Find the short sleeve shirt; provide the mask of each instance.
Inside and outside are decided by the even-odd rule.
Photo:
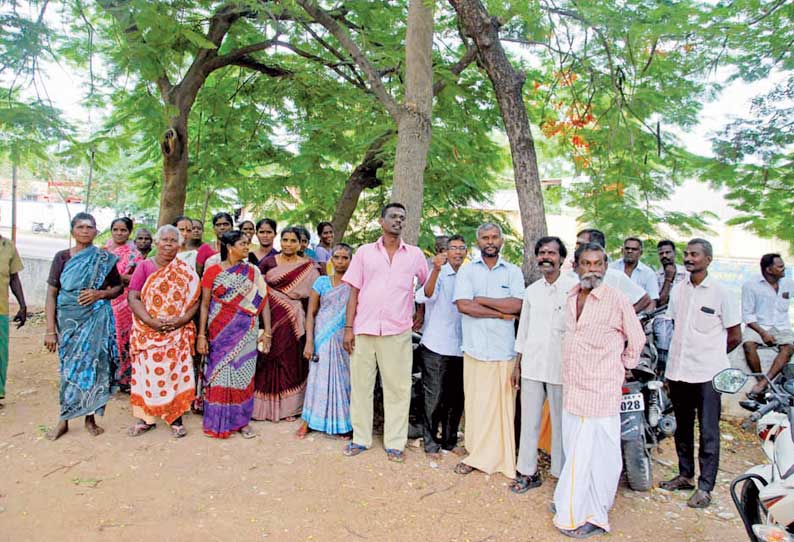
[[[0,315],[9,315],[9,305],[8,292],[11,275],[18,273],[23,269],[23,263],[12,241],[0,236],[0,293]]]
[[[151,259],[146,259],[137,266],[130,279],[128,287],[129,291],[142,291],[146,281],[150,275],[157,271],[158,268],[156,263]]]

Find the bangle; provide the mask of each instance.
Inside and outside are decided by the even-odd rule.
[[[262,338],[272,338],[272,334],[264,333],[262,334]]]
[[[205,335],[201,334],[196,337],[198,338],[202,338],[206,339],[208,337]]]
[[[353,326],[349,326],[347,325],[343,327],[346,329],[353,329]]]
[[[49,332],[47,332],[46,331],[45,336],[48,335],[57,335],[57,332],[53,331]]]

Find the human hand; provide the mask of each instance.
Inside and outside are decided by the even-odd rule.
[[[448,258],[446,252],[441,253],[437,254],[432,258],[432,262],[435,269],[440,270],[443,265],[447,263]]]
[[[767,346],[774,346],[776,345],[776,341],[774,337],[769,333],[765,331],[761,334],[761,337],[764,342]]]
[[[27,308],[23,306],[19,308],[19,309],[16,315],[14,316],[13,321],[17,323],[17,329],[21,328],[26,322],[27,316]]]
[[[665,279],[672,281],[675,277],[677,271],[676,267],[674,263],[669,263],[664,265],[664,271]]]
[[[313,341],[309,340],[307,340],[306,345],[304,349],[303,354],[304,359],[309,360],[311,360],[314,355],[314,348]]]
[[[345,328],[343,339],[343,347],[346,352],[350,355],[352,355],[355,348],[355,337],[352,328]]]
[[[516,363],[513,372],[511,376],[511,383],[514,390],[519,390],[520,386],[521,368],[520,363]]]
[[[58,344],[58,337],[56,331],[49,331],[45,333],[44,344],[48,351],[52,352],[56,352]]]
[[[207,336],[199,336],[197,339],[196,348],[197,352],[202,355],[207,355],[209,352]]]
[[[271,348],[272,336],[269,331],[265,331],[258,339],[258,350],[263,353],[267,354]]]
[[[85,289],[80,291],[77,300],[79,305],[85,306],[90,305],[102,298],[102,291],[94,289]]]

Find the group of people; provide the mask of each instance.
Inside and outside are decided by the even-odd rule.
[[[82,416],[91,435],[103,432],[95,421],[117,386],[128,386],[134,422],[127,433],[134,438],[151,430],[163,418],[177,439],[186,435],[181,417],[192,408],[203,415],[203,433],[212,438],[255,437],[250,420],[301,420],[296,437],[317,430],[349,441],[342,452],[352,458],[373,446],[373,394],[378,373],[383,392],[384,427],[383,444],[388,460],[404,462],[412,384],[412,331],[421,331],[423,451],[434,457],[449,452],[464,456],[453,469],[459,475],[499,472],[512,480],[510,490],[519,495],[543,484],[538,465],[538,445],[545,402],[551,418],[551,476],[558,479],[552,505],[555,527],[568,536],[583,538],[610,531],[608,516],[621,474],[620,405],[625,372],[636,366],[647,338],[636,313],[667,305],[666,311],[653,322],[655,339],[678,424],[675,441],[680,473],[660,486],[669,490],[694,490],[687,504],[698,509],[709,505],[719,462],[720,395],[710,386],[714,374],[729,366],[728,353],[742,343],[751,369],[760,373],[759,348],[774,346],[779,350],[766,375],[772,379],[791,358],[793,337],[787,314],[793,286],[779,254],[763,256],[760,277],[744,285],[741,311],[737,300],[707,272],[714,253],[708,240],[693,238],[683,250],[683,266],[677,264],[676,245],[667,239],[658,243],[659,271],[642,264],[643,242],[634,236],[623,241],[622,258],[610,263],[603,233],[595,228],[579,232],[572,261],[560,237],[544,236],[534,246],[535,263],[541,277],[526,287],[521,269],[501,257],[503,238],[500,226],[489,222],[477,228],[475,254],[461,235],[439,236],[433,258],[401,240],[407,209],[397,202],[381,209],[381,238],[356,249],[336,242],[330,222],[318,225],[319,246],[309,249],[310,233],[301,227],[278,229],[272,219],[235,224],[229,213],[217,213],[212,220],[216,240],[202,243],[202,223],[183,216],[151,233],[139,229],[133,244],[131,220],[115,219],[106,249],[95,247],[96,223],[91,215],[79,212],[71,222],[75,247],[56,254],[48,280],[46,347],[60,354],[60,423],[47,435],[54,440],[67,432],[69,420]],[[700,426],[699,477],[695,488],[694,419]],[[520,392],[520,440],[515,433],[516,396]],[[464,447],[457,444],[461,417],[465,424]],[[754,397],[764,392],[765,379],[750,392]],[[279,234],[280,252],[272,246]]]

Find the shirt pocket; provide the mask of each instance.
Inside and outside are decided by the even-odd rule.
[[[702,334],[711,334],[721,326],[721,315],[715,311],[712,315],[712,313],[704,312],[702,308],[698,307],[694,316],[693,325],[695,330]]]

